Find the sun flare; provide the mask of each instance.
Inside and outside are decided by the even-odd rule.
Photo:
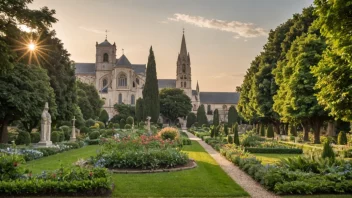
[[[28,47],[30,51],[34,51],[36,49],[36,45],[34,43],[30,43],[28,46]]]

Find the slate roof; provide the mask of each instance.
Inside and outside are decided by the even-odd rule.
[[[105,39],[102,43],[98,44],[100,46],[111,46],[111,44]]]
[[[203,104],[237,104],[239,100],[240,93],[234,92],[200,92],[200,102]]]
[[[88,75],[95,75],[95,63],[75,63],[75,74]]]
[[[135,73],[139,74],[144,73],[145,75],[146,69],[146,65],[144,64],[132,64],[132,68],[135,72]]]
[[[159,90],[161,88],[175,88],[176,86],[176,80],[174,79],[158,79],[158,86]]]
[[[132,66],[130,62],[124,54],[117,60],[116,66],[130,66],[131,67]]]
[[[192,95],[198,95],[196,90],[192,90]]]

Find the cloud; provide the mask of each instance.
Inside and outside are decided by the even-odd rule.
[[[105,31],[102,31],[94,28],[90,28],[82,26],[81,26],[78,28],[89,32],[90,32],[98,34],[105,34]]]
[[[228,78],[226,77],[237,78],[235,79],[239,78],[243,78],[245,74],[243,73],[219,73],[210,77],[212,78],[216,78],[214,79],[223,78]]]
[[[159,21],[159,23],[164,24],[168,24],[170,22],[166,20],[162,20],[164,21]]]
[[[219,30],[222,31],[234,33],[234,38],[238,39],[239,38],[252,38],[267,35],[267,31],[264,29],[256,26],[255,24],[251,23],[247,23],[236,21],[227,21],[216,19],[207,19],[203,17],[199,16],[193,16],[184,14],[176,13],[175,13],[173,17],[167,19],[170,21],[181,22],[185,22],[199,27]]]

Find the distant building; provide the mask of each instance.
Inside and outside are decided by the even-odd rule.
[[[121,103],[135,105],[137,99],[142,97],[142,91],[145,83],[146,73],[146,64],[132,64],[123,52],[120,58],[116,59],[116,43],[111,44],[106,38],[101,44],[96,43],[96,63],[75,63],[76,68],[75,73],[77,78],[81,81],[86,83],[95,85],[101,97],[105,102],[104,107],[111,117],[116,114],[113,108],[114,104]],[[158,83],[159,89],[168,88],[179,88],[184,90],[185,94],[191,98],[193,107],[191,111],[196,112],[200,105],[204,104],[208,116],[208,120],[212,120],[212,113],[215,109],[219,110],[220,120],[227,121],[227,111],[231,105],[237,105],[239,98],[239,93],[235,92],[200,92],[198,81],[195,91],[191,88],[192,83],[191,64],[190,55],[187,50],[185,37],[183,33],[181,44],[181,48],[177,60],[177,64],[176,79],[158,79]]]

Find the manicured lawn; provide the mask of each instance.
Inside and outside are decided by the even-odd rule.
[[[286,158],[299,156],[299,154],[265,154],[255,153],[257,154],[252,154],[256,156],[256,158],[262,161],[262,164],[273,164],[281,160],[282,159]]]
[[[213,159],[196,141],[192,141],[192,145],[188,146],[184,146],[183,151],[188,153],[190,158],[196,160],[198,167],[194,169],[177,172],[167,173],[143,174],[114,174],[113,179],[115,186],[113,193],[113,197],[248,197],[248,194],[225,173],[221,168]],[[99,149],[99,146],[88,146],[83,148],[69,151],[59,154],[32,161],[25,166],[33,171],[33,173],[39,173],[43,170],[52,170],[60,167],[60,163],[67,164],[71,164],[82,158],[86,158],[96,154],[96,150]]]
[[[303,195],[301,196],[283,196],[286,198],[352,198],[352,195]]]

